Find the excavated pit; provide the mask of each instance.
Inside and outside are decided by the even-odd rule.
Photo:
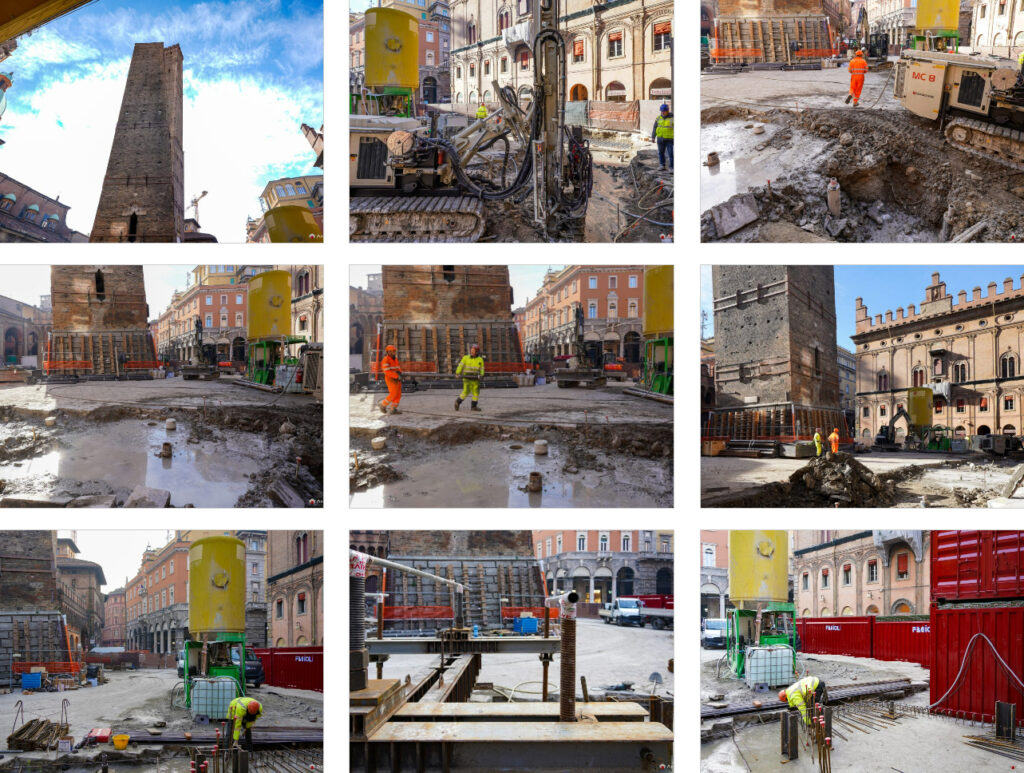
[[[766,241],[929,242],[967,241],[1010,242],[1024,240],[1024,173],[952,148],[933,124],[899,110],[806,109],[799,111],[774,109],[761,111],[731,107],[706,109],[702,113],[702,161],[714,150],[722,159],[717,168],[702,166],[702,241],[762,242]],[[752,193],[756,208],[756,220],[730,233],[720,233],[710,208]],[[833,177],[840,185],[840,215],[829,213],[826,188]]]
[[[570,430],[540,425],[525,427],[467,423],[454,423],[416,434],[392,428],[379,432],[352,432],[350,460],[350,505],[357,507],[475,507],[671,507],[673,497],[672,428],[590,427],[585,430]],[[531,472],[541,472],[543,490],[534,493],[526,488]],[[371,450],[371,437],[386,437],[386,448],[382,451]],[[548,440],[548,454],[534,454],[534,440]]]
[[[307,410],[154,409],[107,405],[82,413],[21,411],[9,406],[0,407],[0,493],[1,497],[61,500],[90,496],[113,496],[115,506],[123,506],[136,486],[170,491],[172,507],[251,507],[288,505],[279,496],[283,483],[305,502],[323,503],[323,441],[319,408]],[[171,443],[171,456],[159,456],[164,443]],[[287,421],[295,431],[281,434],[280,427]],[[57,419],[53,427],[45,426],[46,415]],[[177,428],[165,429],[168,418],[175,419]]]

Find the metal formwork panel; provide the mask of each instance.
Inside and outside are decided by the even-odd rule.
[[[873,657],[880,660],[913,662],[928,667],[930,663],[932,646],[930,624],[928,620],[894,621],[875,621],[873,632]]]
[[[802,618],[802,627],[798,629],[802,640],[801,650],[808,653],[844,655],[858,657],[872,657],[872,639],[874,616],[857,617]]]
[[[933,531],[931,535],[930,553],[931,599],[936,600],[973,600],[1024,597],[1024,531]]]

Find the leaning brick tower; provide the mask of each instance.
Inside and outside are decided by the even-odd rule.
[[[90,238],[90,242],[182,242],[184,237],[183,152],[183,57],[179,45],[164,47],[163,43],[141,43],[135,45],[102,190]]]

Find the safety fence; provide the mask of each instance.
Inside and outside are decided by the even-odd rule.
[[[296,646],[292,647],[258,648],[253,650],[263,665],[266,684],[270,686],[317,691],[322,693],[324,688],[324,657],[323,646]]]
[[[404,374],[416,373],[441,375],[436,362],[423,361],[417,362],[399,360],[399,366]],[[520,362],[485,362],[485,374],[504,373],[524,373],[527,367],[526,363]],[[373,362],[370,367],[370,373],[375,376],[384,374],[384,369],[379,363]]]
[[[844,616],[819,618],[798,618],[796,622],[801,652],[812,654],[829,654],[873,658],[881,660],[910,662],[929,667],[931,663],[932,640],[930,623],[927,617],[904,620],[879,619],[874,616]]]
[[[836,46],[837,35],[826,16],[807,16],[774,14],[763,18],[739,18],[719,17],[715,22],[715,31],[710,41],[709,52],[711,59],[717,63],[782,63],[788,65],[796,64],[799,59],[818,59],[838,56],[839,50]]]
[[[509,607],[501,606],[501,617],[503,621],[513,619],[520,617],[525,613],[543,621],[545,607]],[[558,608],[548,608],[549,616],[549,620],[553,622],[558,619]]]
[[[702,420],[702,440],[775,440],[779,442],[807,441],[812,439],[816,428],[820,428],[824,438],[835,428],[840,429],[840,444],[848,444],[854,440],[843,411],[835,409],[798,405],[789,403],[722,409],[704,413]]]
[[[389,620],[422,620],[455,619],[454,608],[450,606],[384,606],[383,611],[383,618],[385,622]]]

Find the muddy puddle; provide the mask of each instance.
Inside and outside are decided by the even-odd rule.
[[[188,422],[178,419],[176,430],[165,430],[164,423],[130,420],[94,425],[91,431],[50,431],[51,441],[41,454],[0,464],[0,480],[6,480],[5,495],[40,495],[66,493],[75,495],[116,493],[121,498],[139,485],[171,491],[171,503],[179,507],[188,504],[204,507],[232,507],[250,486],[249,475],[258,471],[269,450],[269,443],[263,436],[222,430],[213,438],[190,442],[191,428]],[[157,455],[166,441],[171,443],[171,457]]]
[[[797,142],[789,142],[782,137],[793,138],[793,132],[786,128],[751,120],[730,120],[703,125],[700,133],[701,147],[701,207],[705,209],[721,203],[738,193],[745,193],[750,187],[765,186],[769,180],[776,180],[801,166],[814,163],[828,146],[827,141],[811,136],[800,136]],[[720,162],[716,167],[703,164],[711,151],[719,154]],[[754,127],[764,126],[764,134],[754,134]]]
[[[672,502],[671,468],[650,460],[608,454],[591,448],[594,457],[584,468],[577,466],[578,459],[563,445],[551,442],[548,455],[535,455],[531,443],[519,441],[477,441],[469,444],[439,449],[412,457],[389,453],[388,463],[404,476],[400,479],[350,494],[350,505],[354,507],[497,507],[520,508],[543,507],[669,507]],[[541,472],[543,484],[540,492],[525,492],[531,472]]]

